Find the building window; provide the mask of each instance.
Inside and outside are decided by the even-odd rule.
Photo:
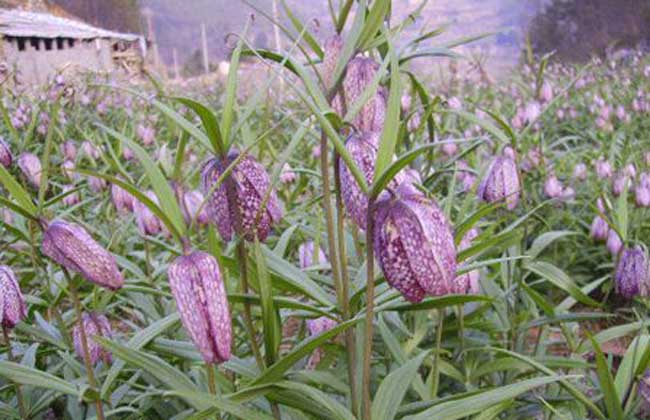
[[[71,38],[70,38],[66,41],[68,41],[68,45],[71,49],[72,48],[75,46],[75,40]]]
[[[59,50],[63,50],[64,48],[64,39],[62,38],[57,38],[56,41],[57,49]]]
[[[53,45],[52,39],[47,38],[43,40],[44,42],[44,46],[46,51],[52,50],[52,43]]]
[[[39,38],[33,37],[31,37],[30,40],[30,45],[36,50],[40,50],[40,42]]]
[[[25,51],[26,47],[25,38],[17,38],[17,46],[19,51]]]

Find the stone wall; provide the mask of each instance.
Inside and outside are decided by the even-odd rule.
[[[111,41],[106,39],[82,40],[30,38],[2,38],[0,53],[11,71],[16,71],[19,83],[36,84],[45,83],[60,70],[70,68],[75,70],[112,71],[114,66],[112,59]]]

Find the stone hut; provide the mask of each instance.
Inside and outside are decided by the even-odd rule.
[[[70,68],[81,71],[113,72],[120,69],[130,73],[140,73],[146,55],[147,45],[144,37],[136,34],[119,33],[98,28],[82,22],[46,13],[39,13],[13,9],[0,9],[0,60],[5,70],[13,74],[19,83],[32,84],[44,83],[60,70]]]

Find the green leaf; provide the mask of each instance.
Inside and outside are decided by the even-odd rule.
[[[234,403],[225,398],[203,392],[193,391],[195,392],[185,391],[171,391],[164,394],[177,396],[187,401],[195,407],[202,407],[201,410],[209,410],[212,406],[221,411],[226,412],[241,420],[275,420],[274,418],[260,411],[247,408],[238,403]]]
[[[281,0],[284,9],[287,16],[291,21],[293,25],[297,32],[302,34],[305,41],[316,55],[320,58],[323,58],[324,53],[319,44],[311,33],[294,14],[287,4],[285,0]]]
[[[611,374],[609,365],[598,343],[591,336],[590,339],[596,358],[597,373],[599,380],[601,389],[608,414],[612,420],[624,420],[624,415],[620,399],[614,384],[614,380]]]
[[[493,299],[488,296],[478,295],[450,295],[426,298],[422,302],[416,303],[403,302],[393,303],[389,302],[388,304],[379,306],[376,311],[399,311],[397,312],[427,310],[458,306],[466,303],[477,302],[489,302]]]
[[[394,420],[403,399],[408,389],[425,357],[430,353],[424,352],[418,356],[409,361],[396,370],[390,373],[381,383],[374,397],[372,405],[372,418],[376,420]]]
[[[198,390],[195,384],[184,374],[179,370],[175,368],[161,358],[139,350],[136,350],[101,337],[97,337],[92,338],[103,347],[112,352],[113,357],[122,360],[126,363],[142,369],[155,378],[165,387],[173,391],[195,392]],[[207,405],[194,405],[198,409],[206,409]]]
[[[179,321],[179,317],[178,313],[174,313],[158,320],[136,334],[127,342],[126,346],[134,350],[140,350],[151,341],[168,329],[175,325]],[[119,375],[125,364],[123,360],[116,360],[113,363],[102,385],[101,392],[102,398],[107,398],[112,386],[112,385]]]
[[[274,384],[274,386],[294,391],[308,398],[331,414],[331,418],[338,420],[356,420],[350,411],[340,403],[326,393],[314,387],[296,382],[282,381]]]
[[[262,314],[263,332],[265,347],[265,356],[267,364],[270,365],[276,360],[277,354],[281,340],[281,329],[278,315],[274,306],[272,286],[268,273],[266,264],[266,260],[259,242],[255,237],[254,246],[254,254],[257,265],[257,277],[260,290],[260,295]]]
[[[407,417],[404,420],[428,420],[435,419],[454,420],[478,413],[488,408],[500,403],[517,397],[536,388],[556,382],[562,379],[578,378],[580,376],[546,376],[548,377],[533,378],[479,393],[479,394],[439,404],[432,407],[416,415]]]
[[[267,384],[281,379],[285,372],[291,368],[297,361],[308,355],[315,349],[357,323],[364,318],[355,318],[342,323],[332,329],[314,337],[311,337],[303,341],[273,365],[268,368],[257,378],[251,382],[251,386]]]
[[[635,377],[641,363],[647,357],[650,352],[650,335],[641,335],[636,337],[629,346],[618,368],[615,379],[615,388],[617,393],[622,399],[626,396]]]
[[[605,416],[591,400],[591,399],[581,392],[578,388],[573,385],[565,378],[561,378],[558,376],[560,384],[574,397],[587,407],[592,413],[602,420],[607,420]],[[540,372],[549,375],[557,375],[555,372],[542,364],[524,355],[504,349],[492,347],[489,347],[488,350],[504,354],[516,359],[524,362],[531,366]]]
[[[223,140],[221,130],[216,115],[205,105],[192,99],[184,97],[172,97],[171,99],[180,103],[193,110],[198,115],[202,122],[205,130],[212,145],[213,152],[218,155],[223,156],[227,153]]]
[[[106,132],[127,145],[134,153],[143,166],[152,187],[160,203],[161,208],[168,217],[177,232],[183,237],[187,230],[184,218],[179,207],[176,197],[167,180],[160,169],[143,148],[125,136],[106,126],[98,124]]]
[[[231,56],[229,70],[226,85],[225,102],[223,108],[221,127],[222,129],[222,137],[226,146],[226,150],[229,149],[231,142],[230,138],[231,134],[232,123],[234,116],[237,94],[237,81],[240,59],[245,38],[248,31],[249,23],[248,20],[242,35],[240,36],[236,46]]]
[[[536,238],[533,242],[528,250],[527,255],[531,258],[535,258],[539,256],[542,252],[545,249],[553,242],[564,237],[572,235],[576,235],[578,233],[571,231],[553,231],[544,233]]]
[[[390,164],[377,178],[372,184],[371,189],[370,196],[376,198],[399,172],[417,158],[421,154],[425,151],[434,147],[438,147],[440,144],[428,144],[416,148],[406,153]]]
[[[553,284],[566,292],[581,303],[592,306],[601,306],[600,304],[582,292],[582,291],[569,277],[569,276],[557,267],[550,263],[542,261],[533,261],[525,264],[525,268],[535,273],[549,281]]]
[[[390,90],[383,130],[382,131],[376,161],[373,181],[377,180],[384,171],[390,164],[394,156],[397,143],[399,129],[401,92],[401,76],[399,70],[399,63],[392,43],[387,37],[388,53],[390,60]],[[374,8],[378,8],[381,1],[375,1]],[[385,0],[384,3],[389,3]]]
[[[364,51],[372,41],[379,31],[390,8],[391,2],[388,0],[375,0],[372,4],[370,11],[365,21],[357,44],[360,50]],[[360,7],[356,12],[362,14],[365,12]]]
[[[40,388],[49,389],[57,392],[74,396],[80,399],[89,400],[84,390],[77,385],[72,384],[49,373],[38,370],[24,365],[6,361],[0,361],[0,377],[3,377],[13,382],[23,385],[28,385]],[[87,387],[85,391],[90,391]]]
[[[2,165],[0,165],[0,181],[14,198],[23,210],[25,212],[29,214],[33,217],[36,217],[37,212],[37,208],[32,201],[30,195]]]

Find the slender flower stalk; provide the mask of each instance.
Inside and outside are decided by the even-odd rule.
[[[439,385],[439,365],[441,349],[443,326],[444,328],[444,310],[440,308],[437,312],[438,324],[436,330],[436,335],[435,352],[433,361],[432,376],[432,384],[431,395],[433,399],[437,398],[438,391]]]
[[[344,206],[341,191],[341,182],[339,168],[340,160],[335,153],[334,162],[334,173],[336,197],[337,232],[339,255],[340,257],[339,266],[341,270],[341,300],[342,304],[341,308],[344,321],[351,319],[351,312],[349,298],[349,287],[350,281],[347,268],[348,264],[345,242],[345,231]],[[356,375],[356,352],[355,333],[351,328],[345,331],[345,340],[347,349],[348,363],[348,377],[350,385],[351,401],[351,405],[353,409],[353,413],[357,414],[358,400],[357,395],[358,395]]]
[[[372,402],[370,392],[371,368],[372,349],[374,328],[374,292],[375,284],[373,235],[374,237],[374,214],[373,209],[375,205],[375,201],[372,197],[369,201],[368,206],[366,222],[366,265],[367,271],[366,300],[366,317],[363,366],[362,387],[362,411],[364,420],[371,420],[372,414]]]
[[[83,320],[83,312],[76,285],[66,269],[62,268],[67,279],[70,293],[74,306],[77,318],[77,323],[79,331],[79,336],[81,344],[81,348],[83,353],[83,358],[89,385],[93,388],[97,388],[97,383],[94,375],[93,366],[91,362],[91,357],[88,344],[88,340]],[[95,404],[98,420],[105,420],[102,401],[99,398],[95,400]]]

